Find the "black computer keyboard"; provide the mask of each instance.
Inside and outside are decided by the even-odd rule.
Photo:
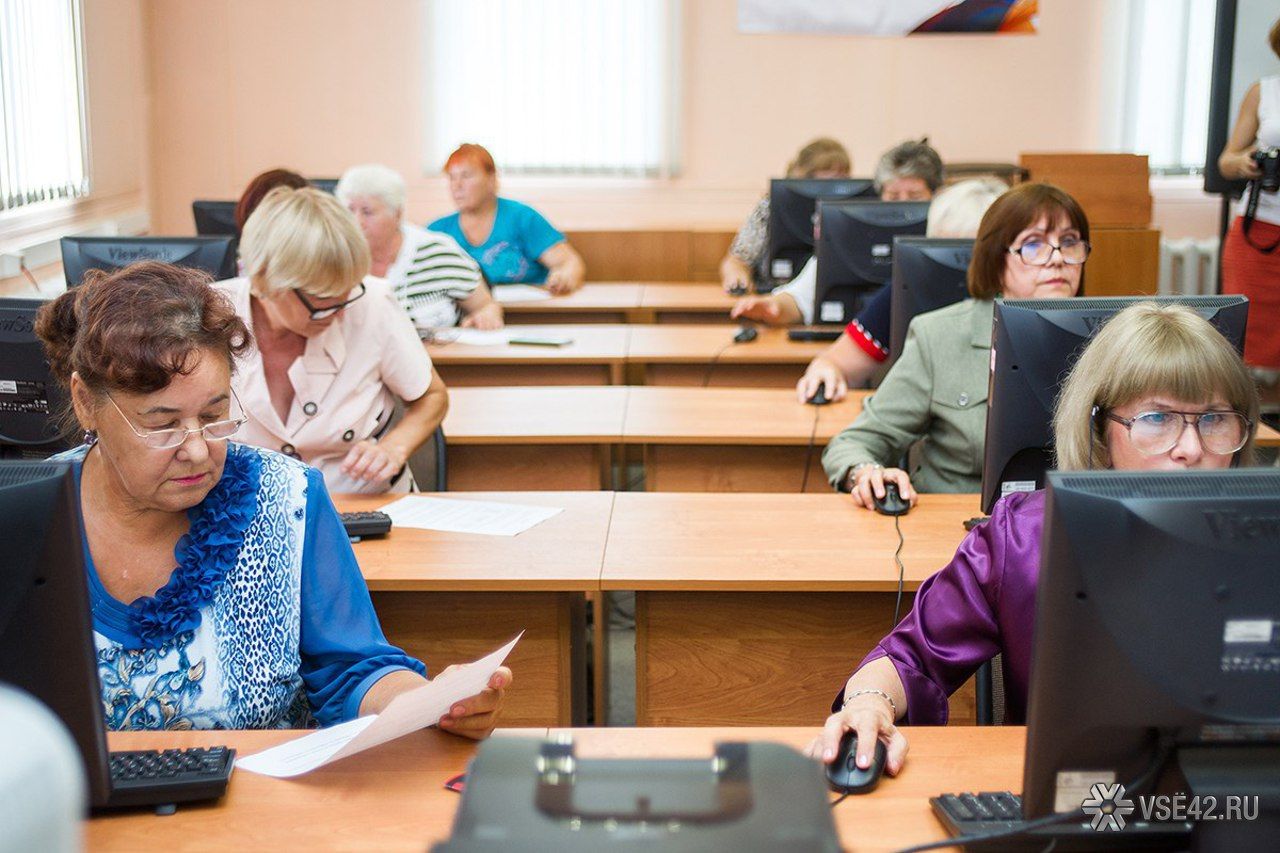
[[[385,535],[391,530],[392,524],[390,516],[380,511],[369,511],[365,512],[344,512],[339,514],[348,536],[364,538]]]
[[[1024,851],[1042,851],[1051,843],[1055,843],[1055,850],[1098,849],[1099,835],[1091,826],[1089,817],[1066,818],[1055,824],[1037,826],[1025,832],[1020,831],[1029,822],[1022,820],[1022,798],[1006,791],[996,792],[946,794],[929,799],[935,815],[958,844],[965,845],[965,837],[1005,832],[1007,836],[972,845],[968,849],[985,853],[1020,853]],[[1103,841],[1117,849],[1140,849],[1184,841],[1189,830],[1189,823],[1170,824],[1148,823],[1131,820],[1123,835],[1104,837]]]
[[[224,793],[232,771],[235,750],[221,746],[200,748],[111,752],[110,757],[111,789],[108,807],[152,806],[218,798]]]
[[[832,342],[838,340],[843,333],[843,326],[834,328],[797,328],[788,330],[788,339],[792,341],[809,342]]]

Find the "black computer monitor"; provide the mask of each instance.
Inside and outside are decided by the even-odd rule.
[[[333,194],[340,179],[338,178],[309,178],[308,183],[314,187],[328,193]]]
[[[1238,351],[1243,352],[1248,300],[1239,296],[1148,297],[1144,296],[997,301],[992,336],[992,366],[989,387],[982,482],[982,510],[987,513],[1001,496],[1012,491],[1029,491],[1043,487],[1046,471],[1053,467],[1052,413],[1060,386],[1085,344],[1111,316],[1133,304],[1152,301],[1186,306],[1210,321]]]
[[[894,241],[891,276],[891,316],[890,361],[894,361],[901,353],[910,323],[915,316],[948,306],[968,297],[967,271],[972,255],[974,240],[967,239],[897,236]]]
[[[35,299],[3,298],[0,302],[0,459],[18,458],[39,459],[68,448],[74,444],[74,431],[61,420],[67,409],[67,398],[61,386],[51,375],[42,343],[34,332],[35,317],[45,301]]]
[[[155,260],[206,271],[218,280],[232,278],[237,274],[237,261],[233,238],[223,237],[65,237],[60,240],[64,272],[68,286],[78,286],[89,269],[98,269],[110,272],[138,261]]]
[[[68,463],[0,461],[0,537],[5,543],[4,571],[0,573],[0,679],[32,694],[59,717],[78,744],[89,782],[92,806],[106,806],[111,789],[101,692],[94,649],[86,579],[82,525],[76,479]]]
[[[1128,785],[1144,775],[1152,776],[1157,791],[1216,797],[1216,820],[1194,822],[1190,842],[1196,850],[1273,850],[1280,835],[1280,472],[1274,468],[1181,472],[1054,472],[1049,475],[1030,680],[1023,790],[1023,817],[1032,819],[1080,807],[1093,782]],[[1097,832],[1077,823],[1061,829],[1104,850],[1121,849],[1134,830]],[[1252,821],[1224,821],[1228,794],[1261,796]],[[1125,824],[1143,819],[1140,797],[1153,791],[1126,789],[1122,796],[1136,806]]]
[[[197,200],[191,203],[197,234],[201,236],[226,236],[237,237],[239,233],[237,228],[235,212],[238,202],[219,200]]]
[[[817,266],[814,323],[846,323],[852,320],[865,298],[890,282],[894,237],[925,234],[929,202],[883,202],[876,200],[831,201],[823,200],[819,204],[820,229],[816,247]]]
[[[842,200],[876,195],[871,179],[772,179],[770,183],[770,201],[765,268],[769,281],[757,282],[757,289],[761,291],[771,290],[776,283],[786,283],[798,273],[814,252],[814,217],[819,199]]]

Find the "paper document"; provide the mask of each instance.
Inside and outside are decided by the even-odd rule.
[[[505,536],[515,536],[562,512],[561,508],[476,500],[463,500],[409,495],[379,509],[391,517],[393,526],[398,526],[452,532]]]
[[[399,695],[379,714],[366,716],[324,729],[252,755],[236,759],[236,768],[278,778],[294,777],[437,723],[455,702],[477,694],[487,687],[489,680],[522,636],[523,631],[515,639],[481,659],[441,674],[422,687]]]
[[[488,330],[488,331],[466,328],[456,330],[452,335],[454,342],[471,346],[496,346],[508,344],[509,332],[505,330]]]
[[[545,301],[552,298],[552,294],[545,288],[519,284],[492,286],[491,291],[494,299],[501,304],[512,304]]]

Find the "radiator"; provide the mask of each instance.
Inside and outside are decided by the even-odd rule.
[[[1160,260],[1158,282],[1158,292],[1162,295],[1210,295],[1216,293],[1219,258],[1219,241],[1215,239],[1188,239],[1162,240],[1160,244]]]

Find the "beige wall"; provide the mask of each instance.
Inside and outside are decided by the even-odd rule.
[[[768,177],[778,173],[800,143],[817,134],[835,135],[851,147],[858,173],[868,174],[881,150],[904,138],[928,134],[947,159],[1013,161],[1022,150],[1098,150],[1109,95],[1104,70],[1106,0],[1042,0],[1041,33],[1030,37],[955,36],[900,39],[802,35],[742,35],[736,31],[736,0],[683,0],[683,170],[680,178],[665,182],[510,179],[506,192],[538,204],[563,228],[681,225],[732,226],[744,214]],[[155,230],[161,233],[190,233],[192,198],[234,198],[248,179],[265,168],[283,164],[313,175],[335,175],[354,162],[382,161],[401,171],[410,182],[410,216],[421,220],[450,210],[435,164],[424,164],[423,67],[425,0],[142,0],[148,26],[152,106],[152,199]]]

